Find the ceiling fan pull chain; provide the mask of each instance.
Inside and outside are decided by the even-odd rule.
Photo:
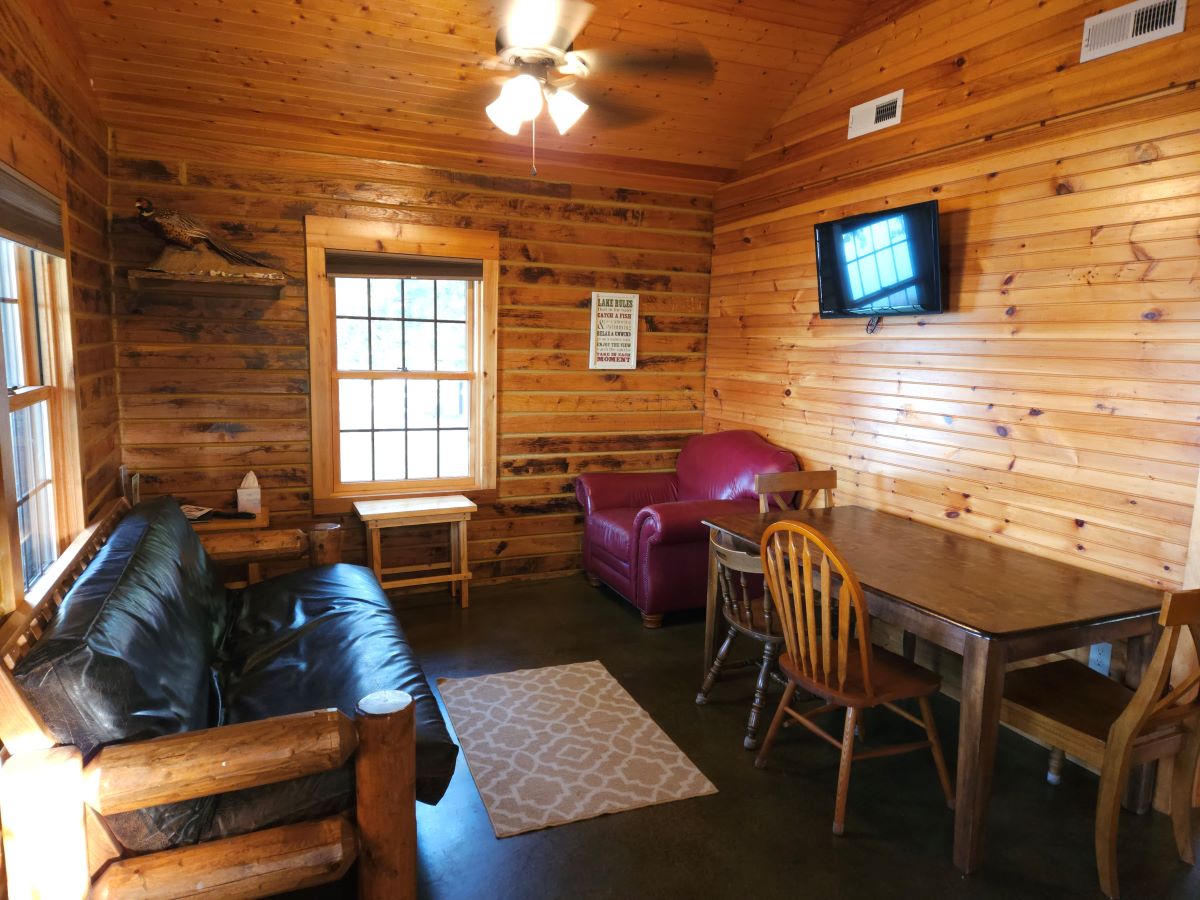
[[[536,166],[536,119],[531,121],[531,177],[536,177],[538,173]]]

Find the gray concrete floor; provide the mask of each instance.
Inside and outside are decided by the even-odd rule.
[[[645,630],[633,608],[605,589],[593,589],[580,577],[477,588],[467,612],[432,594],[400,602],[402,620],[430,680],[599,659],[718,788],[716,795],[627,812],[497,840],[462,756],[449,792],[436,808],[418,804],[420,888],[429,900],[472,898],[883,898],[1099,898],[1091,843],[1097,778],[1070,764],[1058,788],[1044,783],[1046,751],[1002,729],[988,827],[986,860],[981,871],[965,878],[951,864],[952,813],[944,806],[931,759],[922,753],[862,761],[853,768],[845,836],[831,835],[837,757],[833,748],[794,728],[781,734],[767,770],[758,770],[741,743],[753,685],[752,669],[736,671],[716,686],[708,706],[697,707],[703,625],[700,613],[670,618],[660,631]],[[1123,898],[1200,898],[1200,870],[1178,862],[1167,816],[1124,814],[1121,824],[1121,880]],[[870,718],[870,743],[910,739],[913,727],[882,710]],[[949,760],[956,753],[958,706],[943,696],[934,703]]]

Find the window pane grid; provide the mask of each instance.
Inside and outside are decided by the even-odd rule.
[[[333,281],[337,340],[337,370],[342,371],[465,372],[468,368],[467,282],[427,279],[334,277]]]
[[[343,483],[404,481],[409,480],[467,477],[470,463],[469,382],[461,378],[429,380],[401,378],[365,379],[339,378],[339,425],[341,457],[340,479]]]
[[[14,481],[17,497],[18,528],[25,588],[30,587],[53,562],[57,554],[57,535],[52,468],[48,402],[42,401],[10,414],[14,461]]]
[[[0,329],[2,327],[5,359],[5,384],[9,389],[26,385],[23,341],[22,343],[22,313],[19,300],[19,276],[17,264],[17,245],[0,237]]]
[[[474,372],[469,371],[469,280],[352,277],[333,277],[334,309],[337,337],[335,381],[338,406],[339,481],[343,483],[379,483],[469,477],[471,460],[469,401]]]
[[[0,298],[15,301],[18,297],[18,283],[16,263],[17,244],[0,237]]]

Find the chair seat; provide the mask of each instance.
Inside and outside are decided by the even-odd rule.
[[[631,557],[634,537],[634,523],[640,507],[625,507],[607,509],[595,512],[588,517],[586,525],[587,537],[596,547],[600,547],[616,560],[628,567],[628,561]]]
[[[1097,768],[1103,765],[1106,742],[1112,725],[1132,700],[1135,692],[1116,681],[1102,675],[1073,659],[1065,659],[1043,665],[1016,670],[1006,674],[1002,720],[1020,730],[1045,741]],[[1141,737],[1138,742],[1144,743],[1175,729],[1161,729]]]
[[[778,626],[777,616],[773,615],[769,626],[766,620],[764,609],[764,598],[760,596],[750,600],[749,604],[741,604],[741,615],[734,611],[730,605],[722,605],[722,613],[726,622],[743,634],[760,641],[782,641],[782,634]]]
[[[810,692],[831,702],[850,707],[865,708],[891,701],[926,696],[939,690],[942,681],[939,675],[881,647],[873,646],[871,654],[871,678],[875,691],[873,696],[867,696],[862,675],[861,656],[856,642],[849,649],[847,663],[847,677],[844,685],[838,688],[836,673],[831,671],[829,684],[809,678],[801,672],[789,653],[782,654],[779,661],[780,668],[788,678]],[[838,642],[833,640],[830,657],[835,660],[838,655]]]

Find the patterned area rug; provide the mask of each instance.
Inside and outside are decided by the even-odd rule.
[[[617,812],[715,793],[716,789],[597,660],[589,662],[461,679],[440,679],[437,683],[498,838]]]

